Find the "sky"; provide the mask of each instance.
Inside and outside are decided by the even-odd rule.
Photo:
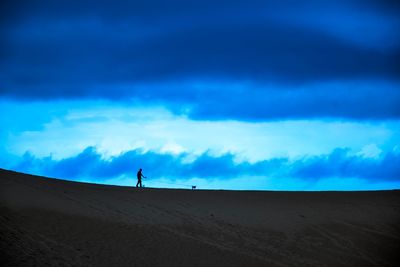
[[[0,168],[75,181],[131,186],[136,185],[136,170],[143,168],[145,187],[186,188],[248,190],[367,190],[400,189],[400,30],[400,4],[395,1],[350,0],[328,1],[255,1],[251,0],[211,1],[156,0],[144,1],[0,1]]]

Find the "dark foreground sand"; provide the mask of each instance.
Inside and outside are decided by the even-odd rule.
[[[70,182],[33,176],[0,170],[0,266],[336,266],[398,266],[400,258],[400,191],[350,192],[283,192],[176,190],[158,189],[141,189]]]

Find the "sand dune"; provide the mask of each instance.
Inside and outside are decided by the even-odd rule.
[[[0,170],[0,231],[1,266],[398,266],[400,247],[400,191],[342,192],[287,192],[180,190],[121,187],[79,183],[46,178]]]

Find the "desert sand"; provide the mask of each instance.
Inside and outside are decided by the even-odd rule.
[[[336,266],[398,266],[400,249],[400,191],[336,192],[285,192],[261,191],[183,190],[122,187],[64,181],[0,170],[0,266]]]

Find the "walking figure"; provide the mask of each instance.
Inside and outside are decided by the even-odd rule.
[[[141,167],[137,173],[137,181],[138,179],[136,186],[136,187],[140,186],[138,187],[142,187],[142,177],[145,178],[147,178],[142,174],[142,170]]]

